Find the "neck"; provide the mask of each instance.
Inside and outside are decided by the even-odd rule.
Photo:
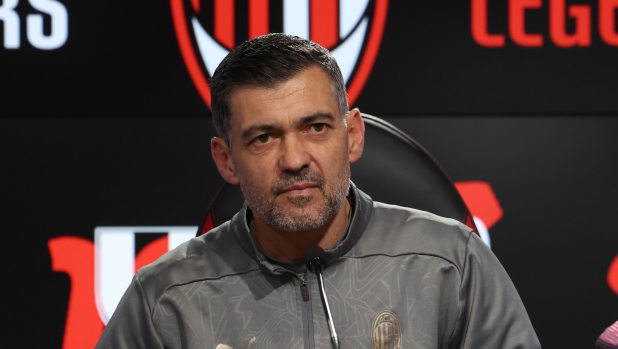
[[[304,259],[306,249],[310,246],[317,245],[324,249],[331,249],[342,238],[346,231],[349,223],[350,205],[349,200],[345,200],[338,212],[333,219],[320,228],[310,230],[290,232],[277,229],[270,226],[262,219],[254,216],[250,223],[252,232],[258,244],[265,254],[271,258],[283,261],[296,261]]]

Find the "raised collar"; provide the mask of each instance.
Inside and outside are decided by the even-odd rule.
[[[283,272],[301,274],[305,272],[306,268],[303,262],[283,262],[279,263],[267,258],[264,254],[257,246],[257,244],[250,231],[247,218],[249,213],[249,209],[245,201],[242,209],[230,220],[230,232],[235,238],[243,250],[253,259],[264,268],[274,274],[279,274]],[[365,231],[371,217],[373,206],[373,202],[371,198],[360,190],[351,182],[350,189],[350,193],[352,196],[352,213],[351,222],[344,236],[333,248],[325,250],[327,266],[331,264],[353,248]]]

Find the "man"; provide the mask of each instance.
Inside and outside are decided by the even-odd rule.
[[[338,66],[327,50],[307,40],[273,33],[242,44],[223,60],[211,80],[213,117],[219,137],[212,140],[211,151],[218,170],[227,182],[240,185],[247,204],[232,220],[166,254],[156,262],[139,270],[101,337],[98,348],[332,348],[334,343],[316,277],[303,262],[307,248],[316,245],[324,249],[324,287],[341,348],[539,348],[540,346],[515,288],[494,255],[470,229],[455,221],[416,210],[378,203],[350,184],[350,164],[359,159],[363,151],[364,125],[358,109],[348,110],[345,88]]]

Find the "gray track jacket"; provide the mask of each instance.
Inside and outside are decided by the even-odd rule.
[[[511,281],[494,255],[470,229],[454,220],[442,218],[426,212],[374,202],[365,194],[353,187],[354,200],[352,221],[345,237],[328,253],[328,265],[324,272],[325,288],[342,348],[408,349],[417,348],[541,348],[524,307]],[[96,348],[124,349],[150,348],[256,349],[267,348],[331,348],[330,335],[315,276],[301,263],[283,263],[270,260],[258,249],[249,231],[246,205],[232,220],[199,237],[189,241],[138,271],[107,326]],[[301,290],[306,287],[308,298]]]

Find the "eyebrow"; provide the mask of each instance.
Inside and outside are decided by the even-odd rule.
[[[334,122],[335,120],[334,116],[330,113],[323,112],[319,112],[312,115],[304,117],[299,120],[298,124],[307,124],[319,121],[327,121]]]
[[[273,124],[265,123],[263,124],[259,124],[253,125],[242,132],[241,137],[244,141],[253,135],[257,133],[272,131],[276,130],[278,127]],[[300,118],[296,124],[301,125],[308,124],[320,121],[327,121],[334,122],[335,120],[334,116],[330,113],[324,112],[317,112],[317,113],[307,116]]]
[[[268,131],[272,131],[276,129],[276,126],[272,124],[258,124],[250,127],[243,131],[241,137],[244,140],[250,138],[253,134]]]

